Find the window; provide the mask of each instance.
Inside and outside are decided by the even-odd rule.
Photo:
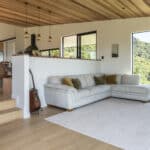
[[[75,35],[63,37],[62,44],[63,48],[62,53],[63,51],[63,57],[68,58],[72,58],[89,59],[96,59],[96,43],[97,45],[96,38],[96,31],[92,31],[94,32],[83,33]]]
[[[40,51],[41,55],[41,56],[54,57],[60,57],[60,50],[57,48],[55,48],[53,49],[42,50]]]
[[[49,50],[42,50],[41,52],[41,56],[49,56]]]
[[[77,56],[77,36],[75,35],[71,36],[65,37],[63,39],[63,56],[66,58],[76,58]]]
[[[85,34],[81,35],[83,34],[79,35],[81,36],[81,59],[96,59],[96,33],[89,33],[91,34],[87,34],[83,35]]]
[[[142,32],[140,33],[133,33],[132,36],[132,43],[133,59],[133,73],[136,74],[140,74],[141,78],[141,83],[144,84],[150,84],[150,32]]]
[[[50,52],[50,57],[60,57],[60,50],[58,49],[52,49],[48,52]]]

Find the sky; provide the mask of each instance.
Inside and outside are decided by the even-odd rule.
[[[147,42],[150,43],[150,32],[143,32],[141,33],[134,33],[133,36],[141,41]]]

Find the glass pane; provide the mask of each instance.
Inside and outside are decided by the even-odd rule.
[[[141,78],[141,83],[144,84],[150,84],[150,32],[145,32],[141,33],[134,33],[133,36],[133,42],[132,40],[133,44],[133,73],[136,74],[140,74]]]
[[[54,49],[56,50],[50,50],[50,56],[53,57],[60,57],[60,50],[58,49]]]
[[[92,33],[92,34],[85,35],[81,35],[81,58],[84,59],[96,59],[96,33]]]
[[[67,58],[76,58],[77,56],[77,36],[76,35],[74,36],[64,37],[64,44],[63,42],[64,46],[63,44],[64,48],[64,57]]]
[[[41,56],[49,56],[49,51],[47,50],[45,51],[41,51]]]
[[[3,60],[3,51],[0,50],[0,62],[4,61]]]

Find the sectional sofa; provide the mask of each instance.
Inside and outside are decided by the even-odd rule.
[[[95,85],[94,76],[100,76],[104,74],[83,74],[85,75],[80,75],[66,76],[72,78],[77,78],[80,80],[81,84],[81,89],[78,90],[73,87],[68,86],[62,84],[62,78],[64,78],[64,76],[53,76],[48,78],[48,82],[45,85],[45,99],[47,103],[47,104],[62,108],[69,110],[97,101],[110,97],[123,98],[125,99],[138,100],[145,102],[146,102],[150,101],[150,85],[140,85],[140,77],[137,75],[117,75],[116,82],[117,80],[117,84],[111,85],[106,84],[102,85]]]

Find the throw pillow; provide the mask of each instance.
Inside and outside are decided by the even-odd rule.
[[[106,83],[109,84],[117,84],[117,76],[115,75],[107,75],[106,78]]]
[[[66,77],[62,79],[62,83],[66,85],[74,87],[73,82],[72,84],[72,80],[73,79],[69,78]]]
[[[81,83],[79,79],[72,79],[72,82],[75,88],[77,89],[81,89]]]
[[[95,84],[98,85],[105,84],[106,82],[105,76],[104,75],[102,76],[98,76],[100,77],[94,76]]]

